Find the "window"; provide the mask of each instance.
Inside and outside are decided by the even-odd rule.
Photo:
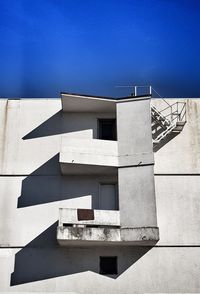
[[[115,183],[102,183],[100,184],[99,195],[99,209],[106,210],[117,210],[118,208],[118,201],[117,184]]]
[[[98,138],[104,140],[116,140],[116,119],[99,119],[98,122]]]
[[[100,266],[99,273],[103,275],[113,275],[118,274],[117,261],[117,256],[100,256]]]

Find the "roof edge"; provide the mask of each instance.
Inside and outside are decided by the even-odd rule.
[[[113,102],[117,102],[123,100],[134,99],[132,100],[139,98],[145,98],[150,97],[151,99],[152,95],[148,94],[144,95],[133,96],[117,97],[112,97],[100,96],[87,94],[73,93],[64,92],[60,92],[60,95],[73,96],[84,98],[96,99],[103,100],[108,100]]]
[[[88,94],[75,93],[61,92],[60,91],[60,95],[75,96],[76,96],[84,98],[95,98],[93,99],[98,98],[96,99],[116,100],[116,98],[112,97],[100,96]]]

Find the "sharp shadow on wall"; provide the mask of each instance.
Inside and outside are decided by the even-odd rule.
[[[161,141],[161,142],[155,144],[154,142],[153,146],[153,152],[157,152],[159,150],[165,145],[173,139],[180,133],[177,132],[172,132],[172,133],[167,135],[167,137],[162,140]]]
[[[95,273],[99,273],[99,256],[111,256],[115,255],[118,256],[118,274],[111,277],[115,279],[136,262],[153,247],[138,246],[119,247],[108,247],[72,248],[62,247],[57,244],[56,236],[57,222],[56,222],[29,243],[15,255],[15,260],[14,271],[11,275],[10,285],[13,286],[21,284],[44,280],[46,279],[69,275],[82,272],[91,271]]]
[[[99,273],[99,256],[118,256],[118,274],[111,277],[115,279],[146,254],[152,247],[148,246],[108,247],[73,248],[61,247],[57,244],[56,233],[58,223],[56,222],[39,235],[18,252],[16,253],[15,258],[14,272],[11,275],[10,285],[13,286],[58,277],[69,275],[82,272],[91,271],[95,273]],[[91,191],[82,191],[77,184],[77,190],[71,195],[62,194],[59,190],[62,186],[62,182],[65,177],[60,174],[59,154],[57,154],[23,180],[21,195],[18,199],[18,208],[79,197],[86,195],[91,194]],[[24,137],[23,140],[66,133],[76,131],[80,131],[80,128],[76,129],[75,125],[73,130],[64,123],[65,120],[62,111],[59,111]],[[55,180],[53,175],[57,175],[57,179]],[[91,128],[88,126],[81,130]],[[41,178],[39,175],[43,175]]]
[[[60,134],[64,131],[63,129],[62,120],[63,116],[62,111],[60,111],[56,113],[48,119],[33,130],[27,134],[22,138],[24,140],[36,138],[40,137],[49,136],[53,135]]]
[[[44,164],[28,176],[22,181],[21,195],[18,199],[17,207],[20,208],[47,203],[80,197],[83,197],[87,195],[92,195],[92,208],[94,208],[94,195],[89,186],[86,185],[78,186],[76,180],[73,181],[73,175],[68,182],[69,177],[61,175],[60,171],[59,158],[59,154],[57,154],[49,160]],[[73,183],[73,190],[71,193],[64,190],[63,187],[67,187],[66,185],[72,186]]]
[[[80,124],[73,124],[68,125],[66,122],[67,114],[60,110],[60,111],[56,113],[37,127],[27,134],[22,138],[23,140],[32,139],[36,138],[49,136],[62,134],[71,132],[82,131],[87,129],[91,129],[91,127],[89,123],[84,125],[82,123],[81,127]]]

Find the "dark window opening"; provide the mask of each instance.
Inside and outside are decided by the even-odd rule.
[[[102,183],[100,184],[99,195],[99,206],[98,208],[102,210],[117,210],[119,209],[118,198],[118,185],[115,183]]]
[[[116,119],[99,119],[98,122],[98,138],[104,140],[116,140]]]
[[[103,275],[113,275],[118,274],[117,263],[117,256],[100,256],[100,268],[99,273]]]

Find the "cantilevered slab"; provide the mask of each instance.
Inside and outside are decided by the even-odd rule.
[[[145,164],[151,164],[153,161],[153,153],[131,154],[124,153],[119,155],[118,148],[118,141],[103,140],[95,139],[88,139],[70,138],[67,136],[63,135],[61,141],[61,148],[59,157],[59,161],[61,165],[61,170],[63,174],[82,174],[100,174],[105,172],[106,174],[112,172],[111,168],[123,167],[128,166],[135,166]]]
[[[111,98],[106,98],[94,96],[90,96],[75,94],[61,93],[62,109],[65,112],[82,112],[80,113],[87,112],[100,112],[109,113],[116,112],[116,105],[115,101]]]
[[[159,229],[156,227],[120,227],[120,212],[111,210],[95,210],[75,209],[70,209],[64,208],[60,209],[59,220],[59,225],[57,229],[57,239],[58,243],[62,246],[72,246],[109,245],[144,245],[142,246],[150,245],[154,245],[159,239]],[[85,220],[84,216],[80,221],[78,217],[81,210],[83,210],[83,216],[85,215]]]
[[[126,229],[109,226],[100,227],[92,226],[68,226],[62,227],[58,226],[57,231],[57,239],[58,243],[62,246],[94,246],[92,245],[107,246],[111,245],[124,246],[124,245],[128,246],[132,245],[133,246],[154,246],[159,239],[159,230],[157,227],[149,228],[130,228]]]
[[[93,140],[83,139],[69,138],[66,136],[62,136],[61,144],[61,148],[59,160],[60,161],[62,173],[67,174],[72,174],[72,172],[75,174],[99,174],[104,173],[109,174],[113,171],[112,167],[118,167],[118,159],[117,142],[115,141],[102,140],[92,139]]]
[[[152,97],[150,96],[131,96],[119,98],[118,99],[109,97],[103,97],[90,95],[86,95],[70,93],[61,92],[62,110],[65,112],[82,112],[80,113],[87,112],[98,112],[109,113],[116,112],[116,103],[119,103],[125,101],[129,101],[145,99],[149,99]]]
[[[68,163],[64,163],[60,162],[62,175],[63,174],[66,175],[96,175],[113,176],[117,175],[117,168],[115,167],[106,166],[92,165],[84,164]]]

